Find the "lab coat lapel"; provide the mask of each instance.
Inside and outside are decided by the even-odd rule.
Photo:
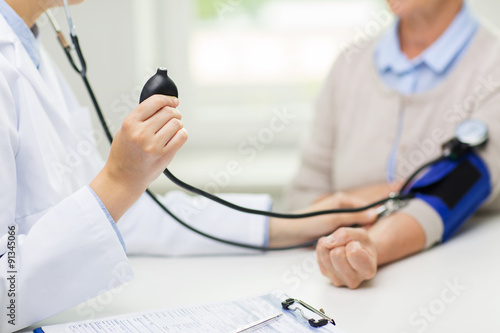
[[[16,64],[19,71],[25,78],[29,84],[33,87],[33,91],[37,94],[38,98],[44,105],[49,106],[50,109],[55,110],[63,107],[57,103],[58,99],[54,93],[49,87],[47,83],[42,76],[40,70],[38,70],[24,48],[20,43],[15,43],[16,52],[18,63]],[[46,66],[42,56],[40,66]],[[60,112],[56,112],[55,114],[60,114]]]
[[[24,83],[32,86],[32,92],[25,91],[25,96],[26,100],[32,100],[34,96],[30,95],[34,93],[42,105],[44,116],[48,117],[54,129],[57,129],[57,135],[62,138],[65,138],[65,143],[66,147],[59,147],[63,149],[75,146],[75,138],[79,138],[78,134],[74,132],[74,126],[72,125],[71,110],[67,110],[68,106],[58,87],[59,83],[56,78],[45,74],[52,72],[46,68],[51,66],[42,51],[40,63],[40,70],[38,70],[20,42],[14,43],[16,56],[18,60],[17,67],[22,76],[26,79]]]
[[[54,67],[43,52],[41,57],[40,72],[36,67],[21,43],[0,14],[0,48],[2,48],[2,55],[12,67],[12,71],[6,70],[5,73],[12,73],[10,80],[17,82],[15,92],[19,101],[17,105],[18,118],[23,121],[19,125],[18,131],[23,131],[32,141],[28,144],[33,147],[23,151],[35,154],[19,155],[18,158],[36,159],[38,166],[39,172],[32,174],[32,182],[38,188],[51,188],[56,192],[67,195],[85,184],[95,168],[81,156],[71,157],[81,139],[81,135],[77,132],[82,124],[75,124],[74,116],[76,109],[75,104],[67,103],[60,86],[65,84],[54,72]],[[54,165],[71,166],[63,168]]]
[[[15,33],[0,14],[0,44],[5,44],[1,46],[4,47],[11,48],[10,52],[4,52],[3,54],[7,59],[21,74],[25,79],[24,84],[28,84],[32,86],[33,90],[43,105],[48,109],[53,110],[57,110],[63,106],[58,103],[61,99],[54,93],[42,76],[41,73],[35,65]],[[51,118],[56,114],[61,114],[61,112],[51,112]],[[46,63],[44,62],[42,57],[40,66],[46,66]],[[32,96],[25,96],[28,100],[32,98]]]

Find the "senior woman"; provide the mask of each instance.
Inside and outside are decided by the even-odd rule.
[[[296,208],[339,191],[345,192],[372,201],[385,197],[421,165],[439,156],[442,143],[452,138],[456,125],[467,118],[477,118],[487,123],[490,131],[490,141],[481,155],[490,172],[492,192],[482,210],[500,210],[500,40],[472,15],[467,4],[461,0],[390,0],[388,4],[397,17],[396,23],[383,35],[362,48],[350,48],[340,55],[333,68],[318,102],[313,128],[303,151],[301,167],[286,196],[287,205]],[[342,228],[320,241],[316,251],[322,273],[335,285],[356,288],[364,281],[374,277],[378,266],[395,261],[428,248],[442,241],[444,221],[436,211],[424,201],[412,199],[407,207],[365,229]]]

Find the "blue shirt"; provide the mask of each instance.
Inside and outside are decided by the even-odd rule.
[[[387,86],[405,95],[422,93],[433,89],[447,77],[465,53],[479,27],[479,22],[471,13],[468,6],[465,2],[463,7],[443,34],[429,47],[417,57],[410,60],[401,50],[398,31],[400,21],[397,21],[379,41],[375,51],[375,66],[381,78]],[[404,114],[400,111],[396,135],[387,165],[386,176],[388,183],[393,183],[396,179],[395,173],[399,146],[402,134],[404,119]]]
[[[383,81],[390,87],[405,95],[420,93],[433,89],[449,74],[465,53],[479,26],[479,22],[470,11],[468,6],[465,2],[462,8],[445,32],[435,42],[416,58],[411,60],[401,51],[398,33],[399,21],[397,21],[379,41],[375,53],[375,65]]]
[[[39,68],[40,62],[40,47],[39,42],[37,38],[38,33],[38,29],[36,25],[33,26],[31,30],[24,21],[4,0],[0,0],[0,13],[11,27],[16,34],[26,50],[28,54],[37,68]]]

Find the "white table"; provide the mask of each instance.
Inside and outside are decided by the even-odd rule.
[[[239,298],[265,293],[274,289],[281,289],[293,297],[300,298],[314,306],[322,307],[348,332],[393,332],[397,333],[430,332],[498,332],[500,327],[500,216],[476,218],[469,223],[449,243],[382,268],[374,279],[357,290],[332,287],[320,273],[315,261],[314,252],[309,250],[251,256],[200,257],[184,258],[130,258],[136,274],[136,279],[125,287],[108,293],[82,305],[46,320],[42,324],[52,324],[89,319],[90,314],[98,318],[132,312],[157,309]],[[460,287],[456,290],[448,286],[457,283]],[[428,313],[426,318],[423,311]]]

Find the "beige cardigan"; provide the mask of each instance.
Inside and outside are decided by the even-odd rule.
[[[490,141],[481,155],[489,167],[493,188],[492,196],[482,210],[500,210],[500,39],[482,26],[474,38],[468,51],[444,81],[431,91],[414,95],[404,96],[386,86],[379,76],[374,63],[374,51],[377,41],[373,41],[362,49],[349,49],[339,56],[328,78],[317,104],[314,124],[303,150],[301,167],[285,197],[285,204],[290,210],[304,207],[322,195],[367,185],[385,182],[385,170],[396,133],[399,112],[404,112],[403,133],[399,148],[396,168],[397,178],[401,180],[407,178],[416,168],[440,154],[442,143],[453,137],[456,125],[464,119],[472,117],[484,120],[489,125]],[[412,216],[421,223],[426,235],[426,247],[430,246],[441,240],[443,229],[441,218],[432,208],[422,201],[415,199],[402,211]]]

